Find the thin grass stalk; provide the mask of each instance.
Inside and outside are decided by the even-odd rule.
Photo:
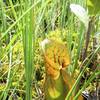
[[[47,25],[47,29],[48,33],[50,30],[54,30],[54,26],[55,22],[54,24],[55,21],[55,16],[56,18],[55,14],[56,15],[57,8],[56,10],[58,1],[56,0],[51,0],[53,1],[49,3],[49,0],[46,0],[47,4],[46,5],[47,7],[45,15],[46,15],[45,20],[48,26]]]
[[[55,0],[52,1],[51,10],[50,8],[51,11],[49,15],[50,17],[50,25],[51,23],[50,29],[53,30],[55,29],[55,23],[56,25],[55,21],[56,23],[56,19],[59,9],[59,1]],[[57,7],[57,5],[58,5],[58,6]]]
[[[7,100],[6,99],[8,95],[8,91],[9,93],[8,89],[9,91],[11,84],[11,71],[12,59],[12,46],[10,46],[9,61],[9,67],[7,79],[7,82],[5,90],[3,93],[3,100]],[[11,41],[11,37],[12,37],[10,33],[10,39]]]
[[[13,0],[9,0],[9,3],[11,7],[12,13],[16,21],[18,19],[17,14],[17,12],[15,10],[14,5],[12,1]],[[21,27],[19,23],[19,22],[17,23],[18,29],[19,31]]]
[[[90,58],[86,64],[83,68],[81,72],[79,75],[72,88],[71,89],[66,97],[66,100],[69,100],[70,99],[70,97],[72,95],[73,92],[76,89],[76,87],[80,80],[82,76],[84,73],[88,65],[89,65],[89,63],[90,63],[94,56],[97,54],[98,51],[100,50],[100,46],[93,52],[92,56]],[[86,62],[85,60],[84,62]],[[85,59],[86,60],[86,59]]]
[[[13,45],[13,44],[16,40],[18,37],[19,36],[20,36],[22,32],[20,30],[16,35],[15,33],[9,43],[5,49],[3,53],[5,54],[2,58],[1,56],[1,60],[2,62],[5,58],[7,54],[8,55],[10,51],[9,50],[11,45]]]
[[[0,39],[0,52],[1,50],[0,55],[0,66],[1,68],[1,64],[2,52],[2,41]],[[1,14],[0,18],[2,19],[3,15],[3,10],[2,12],[3,8],[3,5],[1,0],[0,3]],[[2,30],[2,26],[0,26],[0,31],[3,31]],[[0,33],[0,38],[1,36],[1,32]]]
[[[2,36],[2,32],[4,32],[6,30],[7,26],[6,22],[6,18],[5,13],[6,15],[5,11],[5,7],[4,4],[2,0],[0,0],[0,2],[1,14],[0,19],[3,19],[1,21],[2,25],[0,27],[0,38]],[[2,53],[3,55],[2,44],[2,40],[0,40],[0,61],[1,63]],[[8,36],[6,36],[6,39],[7,39]],[[8,40],[6,40],[6,41],[7,41]]]
[[[2,0],[0,1],[1,11],[1,16],[0,16],[2,20],[2,23],[1,32],[4,32],[5,31],[7,26],[6,25],[6,18],[5,13],[6,15],[5,11],[5,7],[3,1]]]
[[[2,7],[2,32],[1,30],[2,34],[1,37],[3,34],[3,32],[5,32],[8,26],[7,24],[7,20],[6,11],[6,7],[5,2],[2,1],[4,0],[1,1]],[[6,44],[7,46],[9,42],[9,37],[10,39],[9,35],[9,34],[5,36]],[[9,56],[9,55],[8,54],[8,56]],[[9,60],[9,57],[8,58]]]
[[[74,98],[74,100],[77,100],[78,96],[83,92],[81,91],[85,91],[83,90],[96,78],[99,74],[100,76],[100,71],[97,71],[93,72],[93,73],[86,82],[85,84],[84,82],[84,84],[80,90],[79,91]]]
[[[4,15],[6,15],[5,11],[5,7],[3,1],[2,0],[0,1],[1,11],[1,16],[0,16],[2,20],[1,32],[4,32],[5,31],[7,26],[6,21],[6,16]],[[3,99],[4,96],[6,99],[7,95],[7,92],[6,94],[7,91],[6,92],[7,89],[8,87],[9,89],[10,79],[10,69],[11,65],[10,67],[11,64],[10,62],[9,66],[9,71],[8,75],[9,79],[7,80],[7,84],[5,90],[5,92],[2,92],[1,97],[0,95],[0,99]],[[2,51],[2,40],[0,40],[0,63],[1,61],[3,52]],[[7,45],[8,37],[8,36],[5,37],[6,43]],[[0,33],[0,37],[1,37],[3,33]],[[9,63],[10,61],[11,63],[11,56],[10,57]],[[11,53],[9,54],[11,55]]]
[[[72,50],[75,51],[73,49],[75,45],[74,44],[72,49],[72,43],[73,45],[72,41],[72,37],[74,30],[73,22],[74,24],[73,19],[74,19],[73,15],[69,13],[68,16],[68,20],[66,24],[67,24],[68,33],[66,39],[67,37],[68,42],[67,40],[68,44],[69,50],[70,55],[75,55],[70,53],[73,53],[71,52]],[[72,58],[72,57],[71,56],[71,58]],[[72,72],[72,71],[71,70],[71,72]]]
[[[84,39],[84,32],[83,28],[84,29],[82,24],[80,29],[79,33],[80,31],[79,38],[79,43],[78,41],[79,45],[78,43],[77,53],[75,59],[75,61],[73,67],[74,65],[72,74],[74,74],[75,70],[77,67],[78,62],[77,62],[79,58],[81,49],[82,49],[82,47]]]
[[[36,16],[34,16],[36,20],[34,21],[36,25],[35,26],[35,41],[36,39],[35,43],[36,45],[36,42],[38,38],[38,37],[40,34],[40,28],[42,24],[43,26],[42,22],[43,23],[46,11],[46,10],[48,6],[49,1],[43,1],[45,0],[41,1],[41,4],[37,5],[35,9],[34,8],[35,12],[36,13],[38,13],[34,15]],[[41,36],[44,37],[45,34],[42,32]],[[38,10],[36,12],[36,8],[38,7]]]
[[[22,79],[25,74],[25,69],[21,74],[20,78],[19,79],[16,83],[16,85],[12,91],[11,96],[10,94],[9,100],[11,100],[12,97],[15,92],[16,94],[17,87],[20,83]],[[12,78],[14,79],[14,77],[19,68],[18,66],[14,71]],[[27,91],[22,90],[25,92]]]
[[[41,7],[41,8],[38,20],[35,31],[35,38],[39,38],[37,36],[39,28],[41,24],[42,20],[44,16],[45,8],[46,10],[46,5],[43,6],[45,7]]]
[[[8,33],[20,20],[32,9],[42,0],[38,0],[38,1],[29,7],[17,20],[11,25],[10,26],[2,35],[0,38],[1,41]]]
[[[68,15],[67,12],[68,8],[68,4],[69,0],[68,1],[64,0],[61,0],[61,4],[60,2],[61,8],[61,12],[60,21],[61,25],[59,25],[63,28],[67,27],[66,26],[66,23]]]
[[[10,4],[13,15],[16,20],[17,20],[17,15],[13,4],[12,0],[9,0],[9,4]]]

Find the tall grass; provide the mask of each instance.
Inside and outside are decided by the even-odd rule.
[[[93,51],[93,53],[89,60],[86,64],[83,69],[80,73],[77,79],[72,88],[69,92],[66,98],[66,100],[69,100],[72,93],[76,88],[79,83],[82,76],[86,70],[87,67],[90,63],[93,58],[97,53],[98,52],[100,51],[100,45],[95,51],[94,53]],[[94,76],[91,75],[87,82],[86,81],[85,85],[83,85],[82,90],[84,90],[84,86],[86,86],[87,85],[88,86],[91,81],[92,76],[93,78],[96,77],[97,73],[96,75],[97,72],[99,76],[100,72],[98,71],[99,72],[95,71],[93,74]],[[77,92],[79,93],[77,94],[75,100],[79,99],[77,97],[78,94],[78,96],[82,93]],[[88,57],[87,60],[86,58],[82,65],[81,66],[85,63],[86,60],[87,62]],[[92,80],[93,80],[93,79],[92,78]],[[81,92],[82,92],[82,91],[81,90]]]
[[[32,79],[33,75],[32,77],[33,73],[32,75],[33,69],[32,65],[33,66],[32,62],[33,54],[33,47],[32,43],[33,45],[32,41],[33,43],[33,37],[35,39],[33,36],[34,32],[33,34],[34,30],[32,29],[34,29],[33,24],[34,23],[33,20],[33,9],[29,11],[26,15],[24,19],[25,27],[23,31],[23,41],[24,45],[23,43],[24,47],[23,45],[24,49],[24,55],[25,69],[26,83],[26,100],[32,100]],[[31,0],[29,1],[25,0],[25,12],[30,6],[34,5],[34,2]]]
[[[35,65],[37,65],[36,60],[37,56],[40,55],[36,53],[39,48],[40,47],[36,45],[41,41],[38,39],[42,38],[41,40],[45,38],[47,38],[46,37],[50,31],[57,29],[63,30],[64,28],[66,31],[66,41],[68,44],[69,49],[71,57],[71,73],[74,73],[77,68],[78,70],[80,66],[78,62],[79,62],[79,58],[81,53],[81,51],[84,45],[85,37],[84,39],[84,34],[85,30],[83,26],[75,16],[70,12],[69,5],[72,3],[77,3],[85,7],[86,7],[86,1],[84,0],[33,0],[9,0],[5,2],[3,1],[5,0],[0,0],[0,70],[6,69],[8,69],[2,73],[4,74],[0,76],[0,79],[3,79],[4,75],[6,75],[6,82],[3,82],[6,84],[4,88],[0,90],[0,99],[6,100],[4,99],[9,98],[11,98],[12,94],[16,93],[16,89],[17,89],[21,82],[19,81],[23,80],[23,87],[26,87],[25,91],[23,88],[23,90],[25,93],[26,100],[32,100],[33,94],[32,89],[33,91],[32,83],[33,85],[34,73]],[[70,91],[67,96],[66,99],[67,100],[69,99],[72,93],[76,88],[77,84],[79,83],[80,79],[86,70],[86,69],[94,56],[98,53],[100,49],[99,45],[98,48],[93,52],[92,56],[87,57],[86,60],[88,59],[87,63],[82,62],[83,65],[84,63],[84,67],[83,69],[80,73],[75,83]],[[84,90],[86,86],[88,86],[91,81],[100,73],[96,71],[96,72],[93,73],[94,77],[90,76],[89,81],[88,79],[86,83],[84,83],[82,88],[76,95],[75,100],[80,93]],[[13,54],[14,49],[17,43],[20,43],[18,42],[23,43],[23,47],[22,45],[23,50],[22,52],[17,54]],[[20,78],[19,79],[18,78],[15,86],[13,89],[13,81],[16,75],[18,70],[23,70]],[[24,55],[24,59],[23,57],[14,59],[14,55],[18,55],[22,56],[21,53]],[[18,60],[20,60],[21,64],[21,68],[19,67],[20,63],[14,65],[12,64]],[[25,67],[23,69],[22,65],[23,66]],[[25,76],[25,79],[22,77]],[[7,67],[6,65],[5,63],[7,63]],[[25,73],[24,75],[24,71],[25,69]]]

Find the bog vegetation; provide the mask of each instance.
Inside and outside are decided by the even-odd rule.
[[[68,54],[71,60],[68,69],[68,73],[73,76],[76,81],[74,83],[71,87],[72,87],[66,96],[66,100],[70,100],[71,94],[76,91],[76,94],[74,98],[76,100],[79,95],[84,91],[88,91],[89,95],[93,98],[98,98],[98,94],[100,86],[100,78],[99,80],[100,72],[100,0],[0,0],[0,100],[33,100],[44,100],[44,96],[45,94],[43,90],[46,70],[45,69],[44,61],[41,46],[40,48],[40,43],[46,38],[52,39],[61,42],[63,42],[68,50]],[[63,49],[60,46],[59,49]]]

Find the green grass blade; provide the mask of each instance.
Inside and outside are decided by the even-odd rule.
[[[100,49],[100,45],[93,53],[91,57],[87,63],[82,70],[78,77],[73,86],[66,97],[66,100],[69,100],[71,95],[72,95],[72,93],[75,89],[80,80],[86,69],[92,59],[97,53]]]
[[[92,75],[90,77],[82,87],[79,91],[74,98],[74,100],[77,100],[78,96],[81,95],[82,91],[84,91],[84,90],[93,80],[94,79],[99,75],[100,75],[100,71],[94,71]]]
[[[32,64],[33,66],[32,62],[33,58],[33,23],[34,25],[32,18],[33,20],[33,9],[29,10],[31,11],[28,11],[25,17],[25,20],[24,20],[26,24],[25,29],[23,32],[23,39],[24,43],[23,41],[24,45],[24,55],[25,69],[26,84],[26,100],[32,100],[32,77],[33,73],[32,75],[33,69]],[[27,8],[31,6],[33,2],[30,0],[30,5],[27,0],[25,2],[25,10],[29,9]]]
[[[0,39],[0,40],[4,38],[6,35],[7,33],[8,35],[8,33],[20,20],[32,9],[42,0],[38,0],[35,4],[31,5],[32,6],[28,8],[23,14],[23,15],[18,18],[7,30],[3,33],[2,34],[1,38]]]

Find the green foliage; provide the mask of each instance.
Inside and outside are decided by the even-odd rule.
[[[100,14],[100,1],[98,0],[87,0],[87,5],[89,14],[91,15],[95,15]]]

